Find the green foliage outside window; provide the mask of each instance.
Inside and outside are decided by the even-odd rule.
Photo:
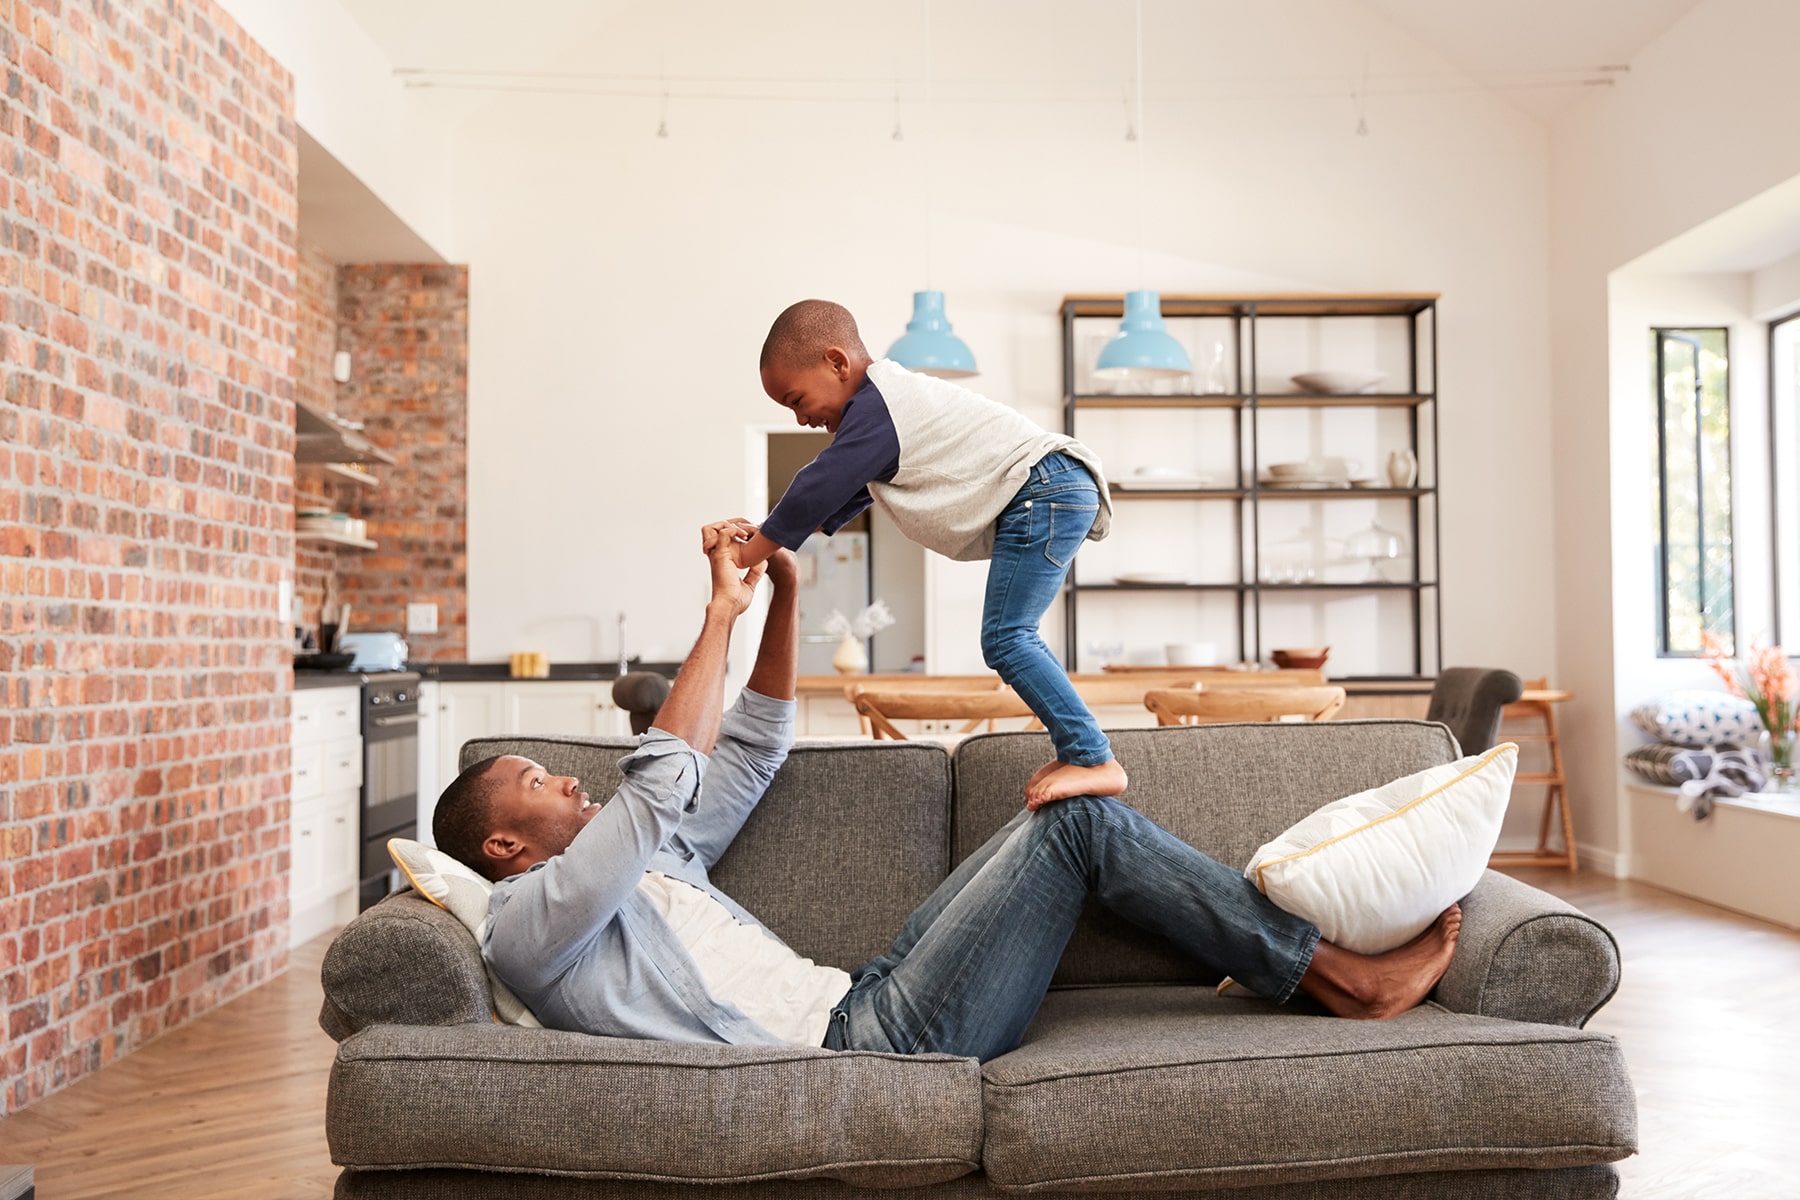
[[[1735,652],[1727,337],[1724,329],[1656,329],[1652,337],[1653,415],[1658,433],[1652,442],[1652,494],[1658,598],[1658,653],[1667,656],[1700,654],[1703,631],[1718,637],[1729,655]]]

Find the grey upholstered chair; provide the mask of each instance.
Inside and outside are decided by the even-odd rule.
[[[612,691],[614,702],[628,714],[632,734],[640,736],[651,726],[668,696],[672,685],[668,678],[656,672],[644,671],[632,671],[621,676],[615,681]]]
[[[1445,724],[1455,737],[1464,755],[1483,753],[1495,744],[1505,706],[1520,699],[1523,689],[1522,678],[1509,670],[1459,667],[1441,670],[1431,693],[1426,720]]]

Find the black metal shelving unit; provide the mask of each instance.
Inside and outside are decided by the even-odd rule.
[[[1123,312],[1123,295],[1070,295],[1062,301],[1064,432],[1078,438],[1077,417],[1083,410],[1175,411],[1217,408],[1231,412],[1235,475],[1233,486],[1220,488],[1129,490],[1113,486],[1113,504],[1219,502],[1233,504],[1235,581],[1207,583],[1069,583],[1064,590],[1064,661],[1072,671],[1078,664],[1080,598],[1091,594],[1146,593],[1228,593],[1236,596],[1238,659],[1256,661],[1263,657],[1263,596],[1293,593],[1406,593],[1411,595],[1412,675],[1380,678],[1431,678],[1442,666],[1441,531],[1439,507],[1437,297],[1433,294],[1323,294],[1274,296],[1163,295],[1164,318],[1224,318],[1230,321],[1234,392],[1179,395],[1084,394],[1077,391],[1077,321],[1084,318],[1119,318]],[[1391,582],[1263,582],[1260,509],[1267,502],[1405,499],[1410,513],[1411,580]],[[1415,486],[1336,489],[1270,487],[1262,485],[1258,413],[1264,410],[1327,408],[1406,409],[1410,447],[1419,464]],[[1378,393],[1262,393],[1256,386],[1259,325],[1274,319],[1335,317],[1390,318],[1407,323],[1407,390]],[[1429,504],[1429,571],[1421,537]],[[1433,597],[1428,630],[1424,600]]]

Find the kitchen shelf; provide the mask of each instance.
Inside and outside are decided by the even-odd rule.
[[[357,470],[344,462],[328,461],[309,465],[317,465],[328,475],[357,484],[364,487],[375,488],[380,486],[380,480],[365,472]]]
[[[1372,582],[1354,583],[1315,581],[1303,583],[1173,583],[1161,584],[1115,583],[1071,584],[1067,590],[1083,592],[1105,592],[1200,591],[1246,593],[1255,591],[1266,592],[1337,591],[1353,592],[1412,591],[1432,589],[1438,586],[1435,581],[1407,582]]]
[[[352,538],[343,535],[320,532],[296,532],[296,541],[319,542],[360,549],[378,549],[378,543],[367,539]]]
[[[1267,638],[1281,635],[1265,628],[1264,597],[1307,597],[1320,615],[1330,597],[1362,594],[1395,597],[1408,609],[1405,641],[1396,627],[1370,667],[1393,678],[1431,677],[1442,666],[1441,511],[1439,506],[1437,294],[1206,295],[1164,293],[1159,299],[1165,320],[1207,319],[1206,338],[1218,331],[1226,356],[1225,392],[1167,395],[1093,393],[1082,355],[1092,352],[1088,334],[1124,312],[1124,295],[1070,294],[1062,301],[1064,434],[1080,438],[1079,417],[1106,410],[1166,414],[1210,409],[1230,423],[1213,437],[1235,449],[1233,462],[1212,474],[1235,487],[1134,488],[1123,479],[1110,487],[1113,502],[1231,503],[1229,546],[1210,541],[1196,570],[1236,578],[1223,583],[1069,583],[1064,589],[1064,661],[1072,671],[1080,669],[1080,615],[1088,605],[1110,605],[1117,593],[1215,594],[1229,598],[1202,606],[1201,629],[1220,642],[1234,623],[1238,661],[1258,661]],[[1410,579],[1399,582],[1262,582],[1273,557],[1281,566],[1287,530],[1307,514],[1296,502],[1383,500],[1384,524],[1405,528]],[[1417,459],[1419,475],[1408,487],[1349,488],[1291,487],[1261,483],[1271,436],[1293,442],[1299,413],[1338,413],[1313,419],[1315,439],[1323,421],[1353,429],[1371,427],[1383,449],[1404,446]],[[1274,363],[1365,339],[1391,374],[1386,391],[1349,393],[1262,391],[1258,381],[1287,380]],[[1144,510],[1134,513],[1181,530],[1184,520],[1216,531],[1222,517],[1217,508]],[[1167,427],[1122,422],[1112,427],[1136,445]],[[1293,318],[1320,318],[1306,351],[1300,351]],[[1292,624],[1291,601],[1272,617],[1274,627]],[[1383,318],[1347,326],[1331,318]],[[1113,609],[1115,630],[1124,618]]]
[[[345,427],[333,415],[296,400],[296,439],[295,458],[297,462],[320,463],[376,462],[394,466],[398,460],[381,449],[360,432]]]
[[[1429,489],[1411,488],[1287,488],[1261,487],[1254,493],[1266,500],[1332,500],[1413,498],[1430,494]],[[1132,489],[1114,483],[1110,491],[1112,500],[1190,500],[1242,499],[1252,496],[1252,490],[1247,488],[1189,489]]]
[[[1076,408],[1165,410],[1170,409],[1265,408],[1398,408],[1417,407],[1434,401],[1436,397],[1431,393],[1277,393],[1251,396],[1235,394],[1151,395],[1079,394],[1070,398]]]

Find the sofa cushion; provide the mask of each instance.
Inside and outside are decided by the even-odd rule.
[[[823,1177],[877,1187],[918,1186],[955,1178],[978,1168],[982,1135],[981,1084],[976,1060],[940,1055],[911,1056],[789,1047],[701,1045],[629,1040],[489,1024],[430,1029],[377,1025],[340,1044],[328,1094],[327,1132],[334,1163],[360,1169],[447,1167],[692,1183]]]
[[[886,949],[906,919],[948,873],[951,762],[943,747],[929,743],[847,743],[797,744],[773,780],[767,793],[710,875],[713,882],[802,955],[822,964],[853,970]],[[523,738],[477,738],[462,748],[462,766],[499,753],[524,755],[556,773],[578,775],[596,799],[613,793],[621,777],[616,763],[635,746],[635,739]]]
[[[1510,1200],[1616,1200],[1620,1182],[1613,1166],[1425,1173],[1222,1190],[1205,1187],[1175,1187],[1154,1191],[1157,1200]],[[344,1171],[337,1182],[334,1200],[694,1200],[697,1189],[686,1185],[643,1181],[594,1180],[563,1176],[449,1170]],[[988,1200],[1003,1194],[979,1174],[916,1190],[876,1192],[831,1180],[786,1180],[718,1186],[699,1192],[699,1196],[733,1200]],[[1085,1189],[1052,1193],[1061,1200],[1119,1193]]]
[[[1199,1183],[1228,1187],[1435,1170],[1562,1167],[1616,1161],[1636,1149],[1635,1099],[1618,1046],[1602,1034],[1456,1014],[1429,1003],[1386,1022],[1333,1019],[1306,1001],[1279,1008],[1256,998],[1219,997],[1200,987],[1070,989],[1050,994],[1018,1050],[989,1062],[983,1068],[986,1122],[983,1164],[991,1183],[1011,1191],[1079,1187],[1150,1191]]]
[[[1130,774],[1130,787],[1121,799],[1215,859],[1234,868],[1246,863],[1259,846],[1321,805],[1458,757],[1456,743],[1443,725],[1416,721],[1336,721],[1109,730],[1114,752]],[[1025,779],[1051,754],[1047,734],[1002,733],[974,736],[959,743],[954,756],[956,795],[953,861],[961,861],[1020,810]],[[1167,941],[1092,906],[1071,941],[1054,978],[1057,986],[1127,982],[1218,982],[1218,971],[1180,955]]]

